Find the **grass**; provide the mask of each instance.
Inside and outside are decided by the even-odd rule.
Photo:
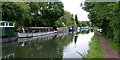
[[[99,44],[98,35],[96,29],[93,37],[90,43],[89,42],[90,49],[89,47],[88,54],[84,57],[87,58],[103,58],[103,53],[101,51]]]

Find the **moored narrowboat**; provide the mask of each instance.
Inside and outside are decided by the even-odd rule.
[[[55,32],[53,28],[54,27],[22,27],[20,31],[19,29],[18,36],[20,38],[33,37],[44,35],[54,34]]]
[[[12,22],[4,21],[0,21],[0,36],[1,40],[0,38],[0,43],[11,41],[18,39],[17,38],[17,34],[15,33],[14,26],[15,24]]]

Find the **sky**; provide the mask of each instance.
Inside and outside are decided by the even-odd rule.
[[[80,6],[81,2],[82,4],[84,0],[61,0],[59,1],[63,1],[62,2],[64,6],[64,10],[68,11],[73,14],[75,14],[73,15],[77,14],[78,20],[81,21],[89,21],[88,16],[88,12],[84,11]]]

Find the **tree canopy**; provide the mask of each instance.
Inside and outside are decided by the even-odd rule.
[[[43,27],[47,26],[52,27],[54,26],[56,21],[62,16],[63,16],[64,12],[63,6],[64,7],[62,2],[2,2],[2,20],[7,21],[12,21],[16,23],[16,26],[17,28],[23,26],[27,27],[31,26],[35,27],[33,26],[40,26],[38,27],[45,26]]]
[[[64,15],[59,18],[56,22],[55,26],[60,27],[65,27],[76,26],[76,24],[73,14],[69,13],[71,12],[65,11],[64,10]]]
[[[10,2],[2,2],[2,20],[5,21],[11,21],[16,22],[16,26],[26,25],[25,24],[24,22],[27,22],[25,21],[30,22],[31,19],[29,11],[30,11],[30,9],[28,5],[26,3],[22,2],[14,2],[16,3]]]
[[[85,2],[84,6],[83,7],[84,10],[90,13],[89,14],[88,16],[90,20],[92,23],[93,24],[95,24],[93,25],[103,29],[103,34],[107,36],[109,38],[113,39],[113,41],[118,41],[119,39],[118,40],[119,36],[119,33],[120,35],[119,30],[120,26],[119,28],[120,24],[119,16],[120,12],[119,13],[120,6],[119,8],[120,4],[119,2],[105,2],[107,3],[101,2]]]

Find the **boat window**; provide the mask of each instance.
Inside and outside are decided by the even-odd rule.
[[[0,25],[3,26],[5,26],[5,23],[2,22]]]
[[[41,28],[41,32],[43,32],[43,30]]]
[[[13,26],[13,23],[9,23],[9,26]]]
[[[8,23],[6,23],[6,26],[8,26]]]

